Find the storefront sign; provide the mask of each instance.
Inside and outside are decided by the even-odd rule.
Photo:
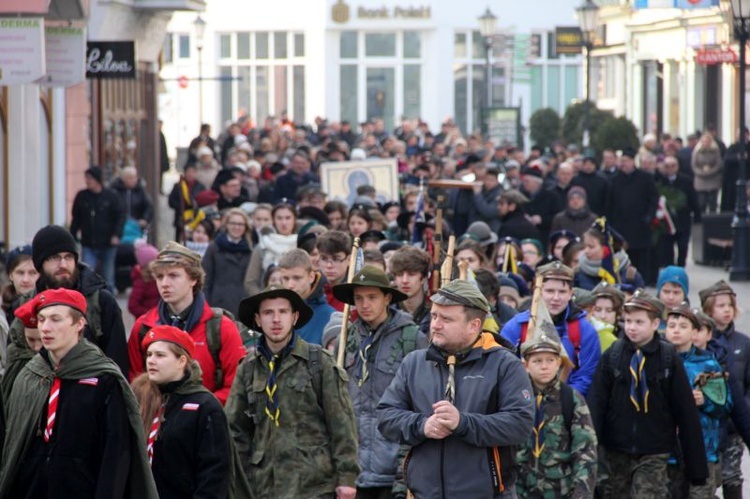
[[[45,14],[48,12],[49,0],[3,0],[0,4],[0,13],[19,14],[17,13],[38,14]]]
[[[717,7],[719,6],[719,0],[675,0],[675,7],[681,9],[695,9]]]
[[[0,20],[0,86],[33,83],[45,74],[44,37],[44,23],[42,18],[5,18]]]
[[[520,108],[510,107],[505,108],[493,108],[489,110],[488,129],[488,137],[495,144],[499,146],[506,144],[516,145],[517,146],[521,144],[520,125]]]
[[[726,48],[728,49],[710,49],[698,50],[696,53],[696,63],[703,65],[712,65],[728,63],[733,65],[739,61],[738,55],[732,49]]]
[[[431,19],[431,7],[422,5],[418,6],[406,5],[391,7],[384,6],[378,7],[369,7],[359,6],[354,10],[358,19],[368,20],[391,19],[397,20],[402,19]],[[332,6],[331,17],[334,22],[342,24],[348,22],[351,17],[351,7],[342,0],[337,0],[335,4]]]
[[[65,87],[75,85],[85,80],[85,55],[86,49],[85,28],[48,26],[45,30],[46,73],[39,83],[44,86],[59,87]]]
[[[133,41],[119,42],[111,42],[89,41],[87,45],[87,62],[86,77],[98,79],[107,78],[136,78],[135,65],[135,49]]]
[[[555,50],[557,54],[580,54],[583,44],[581,30],[577,27],[555,27]]]

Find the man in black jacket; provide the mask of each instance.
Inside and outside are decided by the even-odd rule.
[[[597,166],[596,159],[592,156],[586,156],[583,161],[581,169],[573,179],[571,183],[572,186],[579,186],[583,187],[587,194],[587,202],[589,207],[592,212],[598,215],[603,214],[605,209],[608,189],[608,180],[604,173],[597,171]]]
[[[623,237],[627,241],[628,251],[632,264],[641,271],[646,284],[653,286],[656,281],[656,275],[651,275],[652,241],[651,224],[656,211],[658,200],[658,193],[653,175],[636,169],[634,160],[636,151],[629,149],[622,152],[620,168],[610,181],[612,188],[609,193],[607,207],[605,211],[609,222]]]
[[[75,241],[69,232],[60,226],[50,225],[39,230],[34,237],[32,244],[32,259],[35,267],[40,274],[36,287],[36,294],[49,289],[63,288],[77,291],[84,295],[88,304],[84,337],[96,345],[119,366],[123,374],[127,376],[128,361],[125,330],[120,309],[114,296],[107,290],[104,281],[86,264],[78,262],[78,254]],[[12,334],[20,334],[23,338],[23,324],[16,318],[11,327]]]
[[[560,206],[558,197],[554,192],[544,189],[543,184],[543,173],[539,166],[531,166],[521,171],[521,193],[529,199],[528,203],[524,206],[524,210],[529,217],[529,221],[536,226],[540,233],[539,240],[546,243],[548,238],[552,221],[555,215],[563,209],[564,205]]]
[[[669,211],[677,231],[673,234],[664,234],[660,241],[658,250],[659,262],[659,267],[674,265],[685,267],[686,259],[691,232],[693,222],[701,222],[701,212],[696,192],[693,185],[693,181],[685,175],[679,172],[679,164],[676,158],[667,156],[664,160],[660,171],[656,173],[656,179],[659,195],[665,197],[666,206]],[[677,260],[675,263],[674,245],[677,244]]]
[[[498,211],[501,220],[501,224],[498,234],[499,238],[510,237],[520,240],[525,239],[536,239],[541,240],[540,232],[537,228],[527,217],[523,207],[529,201],[522,193],[514,189],[501,193],[498,203]]]
[[[117,193],[126,217],[133,220],[138,223],[139,227],[143,229],[150,224],[153,218],[153,208],[152,201],[138,175],[137,169],[133,166],[127,166],[121,169],[119,177],[112,182],[110,187]]]
[[[82,261],[95,270],[101,265],[100,271],[107,283],[108,288],[114,293],[115,287],[115,260],[126,217],[117,194],[111,189],[104,187],[103,182],[103,174],[101,168],[92,165],[85,173],[86,188],[78,192],[73,203],[70,230],[74,237],[80,237],[83,252]]]

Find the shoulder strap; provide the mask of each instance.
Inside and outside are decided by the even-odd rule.
[[[322,367],[320,358],[321,356],[321,347],[318,345],[309,344],[309,354],[308,369],[311,377],[313,388],[315,392],[318,405],[323,409],[322,398]]]
[[[616,341],[612,345],[608,351],[609,355],[609,362],[608,369],[612,372],[615,379],[619,379],[622,375],[620,367],[623,353],[624,349],[624,343],[621,341]]]
[[[102,319],[100,299],[100,290],[98,289],[87,298],[87,311],[86,316],[87,322],[94,336],[97,340],[103,335],[101,318]]]
[[[219,388],[223,386],[223,372],[221,366],[220,354],[221,350],[221,321],[225,314],[231,315],[222,308],[212,307],[212,317],[206,322],[206,336],[207,346],[214,361],[215,367],[214,378],[216,387]]]
[[[416,349],[416,341],[419,330],[417,326],[412,324],[403,328],[402,332],[398,340],[393,345],[387,361],[390,364],[395,364],[400,354],[402,358]]]
[[[661,366],[659,375],[663,381],[669,380],[673,372],[672,367],[676,350],[672,344],[661,339],[660,350],[661,350],[660,357]]]
[[[561,404],[562,414],[565,426],[569,434],[571,434],[571,430],[574,411],[574,398],[573,389],[568,384],[563,382],[561,385]]]

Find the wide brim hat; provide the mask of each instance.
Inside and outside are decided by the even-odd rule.
[[[269,286],[262,292],[244,299],[240,302],[238,317],[239,321],[252,329],[260,329],[255,321],[255,316],[263,300],[278,298],[283,298],[288,300],[291,304],[294,311],[300,314],[294,329],[301,328],[310,321],[313,316],[313,311],[295,291],[278,286]]]
[[[391,295],[391,304],[398,303],[407,299],[407,295],[390,285],[389,279],[383,271],[375,267],[369,266],[364,266],[354,277],[351,283],[344,283],[333,286],[333,295],[341,302],[354,305],[354,289],[364,287],[375,287],[386,293]]]

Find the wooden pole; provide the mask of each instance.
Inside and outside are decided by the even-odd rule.
[[[441,267],[441,285],[444,286],[450,283],[452,276],[452,272],[453,262],[455,247],[455,237],[456,236],[452,235],[449,237],[448,248],[445,259]]]
[[[530,334],[534,334],[536,330],[537,318],[538,310],[539,306],[539,302],[541,298],[541,291],[543,279],[541,275],[537,275],[535,280],[531,306],[530,309],[530,317],[528,326],[528,330]],[[529,338],[528,334],[526,340],[528,341]]]
[[[436,222],[434,236],[433,263],[433,269],[431,283],[430,287],[433,292],[440,288],[440,263],[442,247],[442,228],[443,210],[442,206],[444,201],[444,196],[440,194],[437,198],[437,205]]]
[[[344,368],[345,354],[347,339],[348,323],[350,311],[350,304],[346,303],[344,307],[342,324],[339,339],[339,344],[337,358],[337,363],[340,368]],[[355,272],[355,268],[360,239],[355,236],[350,258],[346,283],[350,284],[354,278]]]

